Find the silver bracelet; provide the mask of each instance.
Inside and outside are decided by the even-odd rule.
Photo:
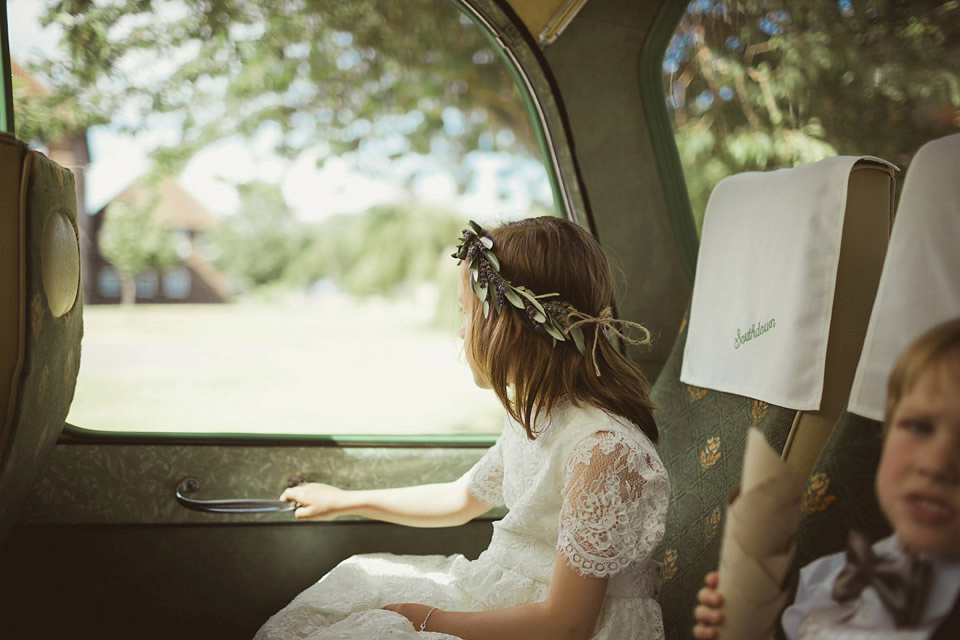
[[[426,630],[426,626],[429,619],[432,614],[439,608],[433,606],[428,612],[419,627],[419,631],[422,632]]]

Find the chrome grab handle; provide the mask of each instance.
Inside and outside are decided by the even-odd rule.
[[[188,509],[204,512],[219,513],[259,513],[292,511],[297,507],[296,503],[279,500],[253,499],[199,500],[188,498],[183,494],[196,492],[200,487],[200,481],[193,477],[185,477],[176,485],[176,499],[179,504]]]

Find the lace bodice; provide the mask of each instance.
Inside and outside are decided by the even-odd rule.
[[[486,553],[536,580],[549,581],[558,551],[571,568],[583,576],[610,577],[607,595],[651,596],[653,589],[650,555],[662,537],[669,492],[668,478],[651,441],[637,428],[592,407],[575,407],[568,403],[553,414],[537,439],[530,442],[521,426],[508,419],[500,439],[464,477],[473,495],[493,506],[505,505],[510,511],[495,527],[493,539]]]

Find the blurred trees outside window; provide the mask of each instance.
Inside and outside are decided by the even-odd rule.
[[[483,33],[448,0],[253,3],[246,0],[222,0],[214,3],[162,0],[123,2],[61,0],[49,3],[39,17],[43,26],[60,28],[60,51],[28,65],[50,91],[15,91],[17,135],[24,140],[47,141],[103,124],[132,136],[161,131],[151,146],[153,180],[180,173],[199,153],[226,140],[244,139],[262,155],[286,159],[287,169],[306,158],[321,168],[333,158],[353,171],[410,189],[441,173],[462,196],[476,188],[483,163],[466,161],[485,154],[498,156],[499,175],[527,176],[533,200],[525,211],[511,211],[512,217],[553,211],[553,203],[542,186],[547,180],[542,166],[532,174],[529,166],[541,164],[528,113],[510,74]],[[315,240],[321,230],[297,220],[276,183],[271,200],[264,200],[272,186],[259,178],[237,185],[240,202],[235,220],[228,219],[205,239],[237,288],[303,281],[326,257],[313,255],[327,246],[341,246],[328,235],[341,225],[326,225],[327,243]],[[332,215],[319,197],[309,216],[314,220]],[[404,206],[415,209],[423,203],[408,197]],[[364,260],[375,261],[379,253],[367,251]]]
[[[663,63],[664,88],[698,229],[710,192],[720,179],[735,172],[790,167],[836,155],[874,155],[906,169],[913,154],[924,142],[960,131],[960,2],[937,0],[695,0],[689,4],[668,47]]]
[[[280,131],[270,150],[291,158],[309,149],[323,162],[332,157],[347,157],[366,172],[395,171],[390,161],[416,155],[421,162],[409,162],[408,174],[449,163],[459,166],[470,151],[497,151],[536,159],[538,153],[527,113],[508,72],[480,30],[447,0],[254,2],[234,0],[201,3],[167,0],[124,2],[61,0],[49,3],[40,21],[62,28],[61,56],[39,61],[31,69],[48,80],[50,94],[26,96],[17,105],[17,135],[26,140],[59,138],[66,132],[105,123],[133,132],[159,127],[175,133],[155,150],[156,159],[168,173],[182,166],[194,153],[215,141],[237,135],[250,137],[268,127]],[[470,181],[468,167],[457,173],[464,186]]]

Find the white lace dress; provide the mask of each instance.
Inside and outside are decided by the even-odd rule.
[[[464,477],[475,496],[492,505],[505,505],[510,512],[495,524],[490,547],[473,562],[461,556],[401,556],[386,554],[359,555],[344,561],[265,623],[256,636],[257,640],[299,638],[324,639],[370,638],[451,639],[450,635],[428,632],[418,633],[404,616],[378,608],[390,603],[417,602],[447,610],[476,611],[515,606],[545,600],[559,552],[580,575],[610,578],[593,639],[630,640],[660,639],[664,636],[660,608],[655,599],[655,575],[651,554],[663,535],[669,488],[666,472],[650,440],[637,428],[592,407],[578,408],[566,403],[542,426],[542,434],[531,442],[518,424],[508,418],[500,439]]]

